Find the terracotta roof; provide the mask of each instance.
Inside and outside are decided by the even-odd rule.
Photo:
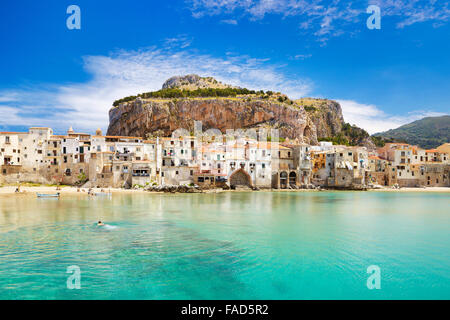
[[[0,134],[24,134],[28,132],[26,132],[0,132]]]
[[[106,138],[111,138],[126,139],[143,139],[142,137],[138,137],[124,136],[103,136]]]

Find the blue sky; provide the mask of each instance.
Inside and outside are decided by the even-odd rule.
[[[133,1],[41,0],[2,0],[0,6],[0,130],[22,130],[30,126],[51,126],[59,133],[71,126],[78,130],[93,132],[98,126],[105,130],[108,124],[108,111],[113,101],[124,96],[159,89],[164,81],[171,76],[192,73],[214,77],[225,82],[250,88],[281,91],[293,98],[308,96],[335,99],[341,103],[346,121],[360,126],[372,133],[396,127],[425,116],[448,114],[450,109],[450,3],[444,0],[410,1],[376,0],[367,1],[279,0],[215,0]],[[368,30],[366,9],[371,3],[381,7],[381,30]],[[67,7],[74,4],[81,8],[81,30],[70,30],[66,27]]]

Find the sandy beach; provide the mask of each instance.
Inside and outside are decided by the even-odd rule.
[[[450,187],[428,187],[424,188],[404,188],[396,189],[392,188],[372,189],[371,189],[367,191],[376,192],[435,192],[446,193],[450,193]]]
[[[30,194],[34,195],[37,193],[42,193],[53,194],[58,192],[62,195],[67,194],[76,194],[81,195],[83,194],[88,195],[88,188],[80,188],[68,186],[62,186],[59,191],[55,186],[20,186],[20,192],[18,193],[15,192],[17,186],[6,186],[4,187],[0,187],[0,195],[26,195]],[[146,191],[140,189],[136,190],[130,189],[130,190],[118,188],[103,188],[105,189],[97,188],[91,189],[95,192],[102,192],[121,193],[142,193]]]
[[[55,186],[21,186],[19,194],[15,192],[17,186],[5,186],[0,188],[0,196],[15,195],[34,195],[37,193],[44,193],[53,194],[58,192],[62,195],[69,194],[87,195],[89,189],[85,188],[80,188],[69,186],[62,186],[59,191]],[[450,187],[429,187],[427,188],[406,188],[396,189],[392,188],[370,189],[367,191],[374,192],[429,192],[450,193]],[[93,192],[99,192],[124,193],[149,193],[141,189],[132,189],[110,188],[93,188]],[[281,190],[276,189],[270,190],[263,190],[264,191],[285,192],[285,191],[294,192],[319,192],[319,190],[300,189],[296,190],[285,189]],[[204,190],[204,193],[228,192],[241,192],[238,190]],[[327,191],[326,189],[321,191]],[[344,190],[340,192],[346,192]],[[156,193],[155,191],[150,193]]]

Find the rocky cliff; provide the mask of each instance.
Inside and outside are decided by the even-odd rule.
[[[315,124],[318,138],[332,137],[336,135],[341,132],[344,121],[340,104],[332,100],[324,99],[303,98],[295,101],[296,103],[303,106],[303,107],[307,112],[312,122]]]
[[[107,135],[144,136],[151,135],[170,136],[173,131],[181,127],[193,133],[195,120],[202,122],[203,131],[210,129],[218,129],[225,133],[227,129],[243,129],[263,127],[268,129],[273,128],[278,129],[281,137],[293,139],[297,138],[302,141],[310,143],[317,143],[316,130],[314,124],[308,117],[304,109],[297,106],[289,106],[274,102],[256,98],[195,98],[173,99],[144,99],[138,98],[133,101],[121,104],[109,111],[110,123]]]
[[[107,135],[143,136],[169,136],[176,129],[183,128],[193,132],[194,120],[202,122],[203,130],[214,128],[224,132],[228,129],[269,128],[278,129],[282,138],[296,139],[300,142],[315,144],[321,139],[335,136],[342,133],[345,125],[340,105],[334,101],[323,99],[302,99],[295,101],[280,93],[248,90],[234,87],[223,84],[210,77],[204,78],[194,75],[190,75],[182,77],[173,77],[166,81],[160,91],[141,94],[135,97],[129,97],[116,101],[109,113],[110,122]]]
[[[195,74],[191,74],[184,76],[175,76],[170,78],[163,83],[162,89],[172,89],[176,88],[188,90],[192,90],[200,88],[233,88],[233,86],[225,84],[217,80],[212,77],[201,77]]]

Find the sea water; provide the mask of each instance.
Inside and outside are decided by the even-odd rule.
[[[215,194],[115,194],[110,198],[94,198],[81,195],[62,195],[60,199],[38,199],[33,196],[14,195],[0,198],[0,299],[450,299],[450,194],[425,192],[228,192]],[[366,271],[371,265],[379,268],[379,290],[366,284],[371,274]],[[78,270],[79,289],[68,286],[74,265]],[[100,220],[116,228],[101,229],[95,225]]]

